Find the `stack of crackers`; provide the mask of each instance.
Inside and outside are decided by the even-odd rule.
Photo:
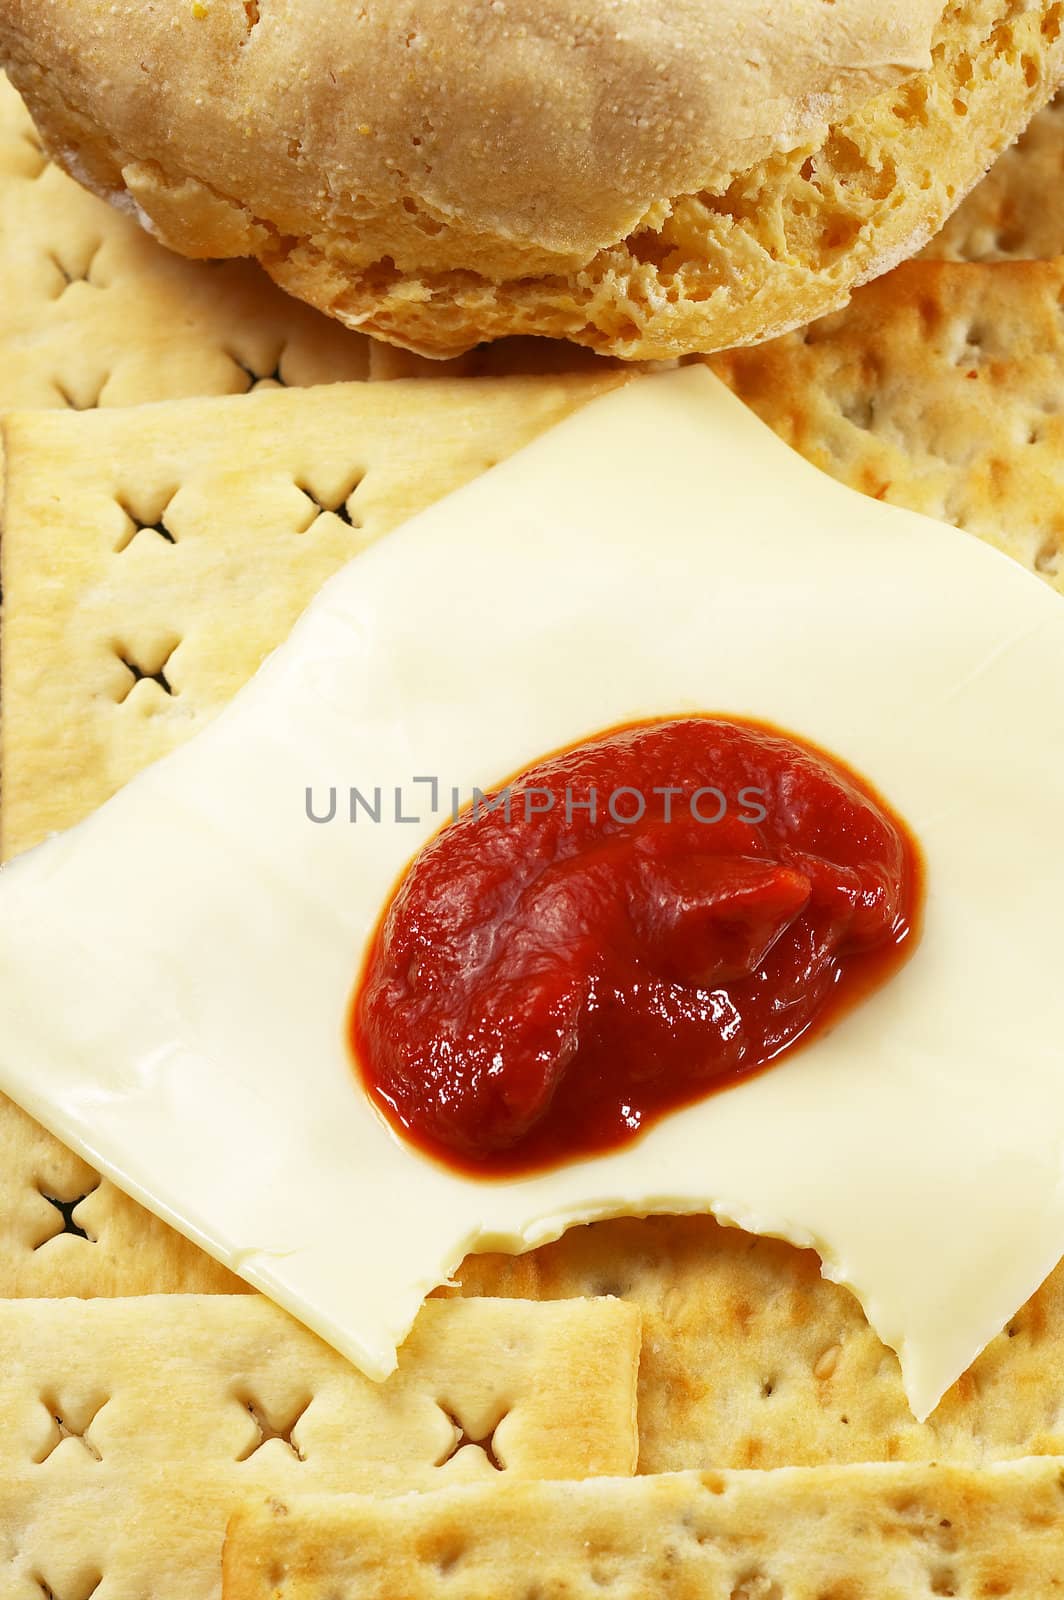
[[[601,1222],[522,1258],[472,1257],[451,1289],[426,1305],[391,1380],[378,1386],[117,1190],[0,1096],[0,1594],[19,1600],[434,1600],[438,1597],[780,1600],[1051,1595],[1064,1587],[1064,1270],[1059,1269],[922,1425],[908,1411],[897,1366],[847,1292],[823,1280],[815,1255],[697,1218]],[[0,411],[4,414],[3,853],[8,858],[81,819],[148,763],[193,734],[245,683],[329,575],[398,523],[502,458],[624,376],[615,366],[562,348],[514,342],[438,367],[370,343],[286,298],[250,266],[179,261],[48,163],[18,97],[0,80]],[[1052,191],[1064,173],[1064,110],[1050,107],[924,256],[858,293],[848,311],[761,348],[714,358],[715,369],[794,447],[854,488],[956,522],[1064,588],[1064,208]]]

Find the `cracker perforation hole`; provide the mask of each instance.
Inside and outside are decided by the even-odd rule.
[[[447,1577],[456,1571],[468,1552],[468,1541],[461,1531],[446,1529],[432,1532],[417,1539],[416,1556],[422,1567],[433,1569],[439,1577]]]
[[[729,1600],[783,1600],[783,1592],[779,1584],[760,1568],[751,1568],[740,1574],[729,1595]]]
[[[232,351],[225,351],[233,364],[244,376],[247,380],[245,392],[250,391],[259,382],[259,375],[248,364]]]
[[[453,1437],[451,1442],[434,1462],[436,1467],[443,1467],[456,1458],[463,1450],[472,1449],[481,1451],[490,1467],[496,1472],[506,1471],[506,1464],[496,1449],[495,1441],[497,1432],[504,1418],[500,1419],[490,1431],[479,1437],[467,1430],[457,1414],[441,1404],[440,1409],[453,1430]]]
[[[870,394],[858,394],[844,399],[839,406],[842,417],[852,425],[862,431],[873,431],[876,420],[876,398]]]
[[[262,370],[235,350],[227,349],[225,353],[233,364],[246,379],[245,392],[268,386],[286,388],[291,386],[283,372],[286,347],[282,345],[268,370]]]
[[[307,1459],[296,1434],[297,1427],[306,1414],[312,1402],[312,1397],[302,1397],[297,1401],[282,1408],[268,1406],[250,1390],[243,1389],[236,1392],[235,1397],[250,1417],[256,1431],[246,1447],[235,1459],[240,1463],[248,1461],[274,1440],[287,1449],[296,1462],[302,1463]]]
[[[333,516],[353,530],[359,530],[363,525],[356,509],[350,504],[364,480],[365,473],[361,470],[351,476],[340,494],[331,496],[320,493],[305,479],[297,479],[295,486],[306,498],[309,503],[307,520],[296,530],[301,534],[309,533],[323,516]]]
[[[76,1442],[92,1460],[98,1463],[102,1461],[102,1455],[91,1434],[93,1425],[109,1402],[109,1396],[83,1405],[66,1404],[50,1393],[41,1396],[41,1403],[49,1414],[52,1424],[52,1436],[35,1458],[36,1465],[43,1465],[69,1440]]]
[[[840,1344],[834,1343],[826,1348],[817,1359],[813,1368],[813,1375],[819,1382],[825,1382],[831,1379],[835,1373],[842,1355],[842,1348]]]
[[[99,1186],[99,1179],[96,1184],[90,1189],[69,1199],[64,1199],[51,1193],[45,1188],[38,1184],[38,1192],[58,1214],[58,1225],[34,1246],[34,1250],[40,1249],[54,1239],[66,1236],[78,1238],[94,1245],[97,1241],[96,1236],[89,1233],[76,1219],[75,1213],[82,1203],[95,1193]]]
[[[955,366],[970,368],[969,376],[975,375],[975,370],[985,357],[989,338],[988,329],[981,322],[972,322],[963,332],[954,349],[953,358]]]
[[[70,410],[81,412],[96,409],[100,406],[104,390],[110,377],[109,373],[83,385],[73,383],[64,378],[53,378],[53,387],[61,403]]]
[[[28,146],[32,153],[38,158],[39,164],[34,172],[28,174],[32,182],[40,178],[50,165],[49,159],[34,129],[23,129],[20,135],[21,141]]]
[[[167,670],[178,643],[164,647],[162,658],[153,664],[154,658],[138,660],[133,652],[121,646],[116,647],[115,654],[130,675],[130,680],[124,691],[116,696],[116,704],[124,704],[139,684],[146,681],[156,684],[167,697],[175,697],[177,693],[167,675]]]
[[[53,1587],[47,1579],[38,1572],[33,1575],[32,1581],[36,1583],[44,1600],[91,1600],[102,1584],[102,1573],[96,1570],[82,1576],[72,1584],[59,1588]]]
[[[149,507],[134,505],[131,500],[120,496],[116,502],[127,519],[127,524],[114,547],[115,554],[120,554],[128,550],[142,533],[157,537],[170,546],[176,545],[177,537],[167,517],[177,492],[176,488],[168,491]]]
[[[1035,570],[1046,576],[1055,576],[1060,566],[1060,536],[1054,532],[1043,539],[1035,555],[1034,562]]]
[[[75,260],[68,257],[65,261],[59,253],[53,250],[48,253],[48,259],[59,275],[54,299],[61,299],[70,288],[79,283],[85,283],[93,287],[101,287],[93,275],[93,269],[102,249],[102,241],[97,240]]]

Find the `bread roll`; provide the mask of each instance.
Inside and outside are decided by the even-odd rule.
[[[761,340],[844,304],[852,287],[918,249],[1051,92],[1064,70],[1061,0],[594,0],[61,0],[0,0],[0,50],[55,156],[86,184],[132,210],[171,248],[196,257],[256,256],[283,287],[348,324],[424,354],[447,356],[510,333],[561,336],[624,358],[665,358]]]

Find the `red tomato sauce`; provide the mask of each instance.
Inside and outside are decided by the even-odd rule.
[[[389,1123],[421,1150],[464,1172],[493,1178],[525,1174],[621,1146],[666,1114],[756,1073],[832,1022],[895,973],[915,944],[922,890],[921,856],[907,828],[867,783],[825,751],[770,726],[719,717],[695,716],[616,728],[550,757],[463,813],[422,850],[400,880],[372,942],[351,1013],[351,1046],[365,1089]]]

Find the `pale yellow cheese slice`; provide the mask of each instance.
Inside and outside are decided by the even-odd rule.
[[[621,1213],[700,1211],[819,1250],[828,1276],[853,1287],[878,1334],[899,1352],[911,1405],[922,1417],[1064,1253],[1064,995],[1056,973],[1064,861],[1052,845],[1064,802],[1064,613],[1056,596],[1004,558],[951,529],[850,493],[794,456],[702,369],[638,381],[599,401],[366,553],[329,583],[285,645],[209,729],[134,781],[88,821],[0,873],[0,1086],[134,1196],[305,1320],[373,1376],[386,1375],[421,1299],[472,1248],[527,1249],[577,1221]],[[898,977],[830,1032],[759,1078],[670,1117],[624,1150],[519,1182],[459,1180],[396,1141],[357,1088],[344,1038],[345,1011],[366,942],[396,874],[441,821],[419,776],[468,794],[567,742],[630,718],[708,709],[769,719],[822,743],[868,776],[912,824],[927,854],[928,906],[922,944]],[[380,824],[344,821],[349,785],[385,797]],[[336,822],[309,822],[304,793],[340,793]]]

